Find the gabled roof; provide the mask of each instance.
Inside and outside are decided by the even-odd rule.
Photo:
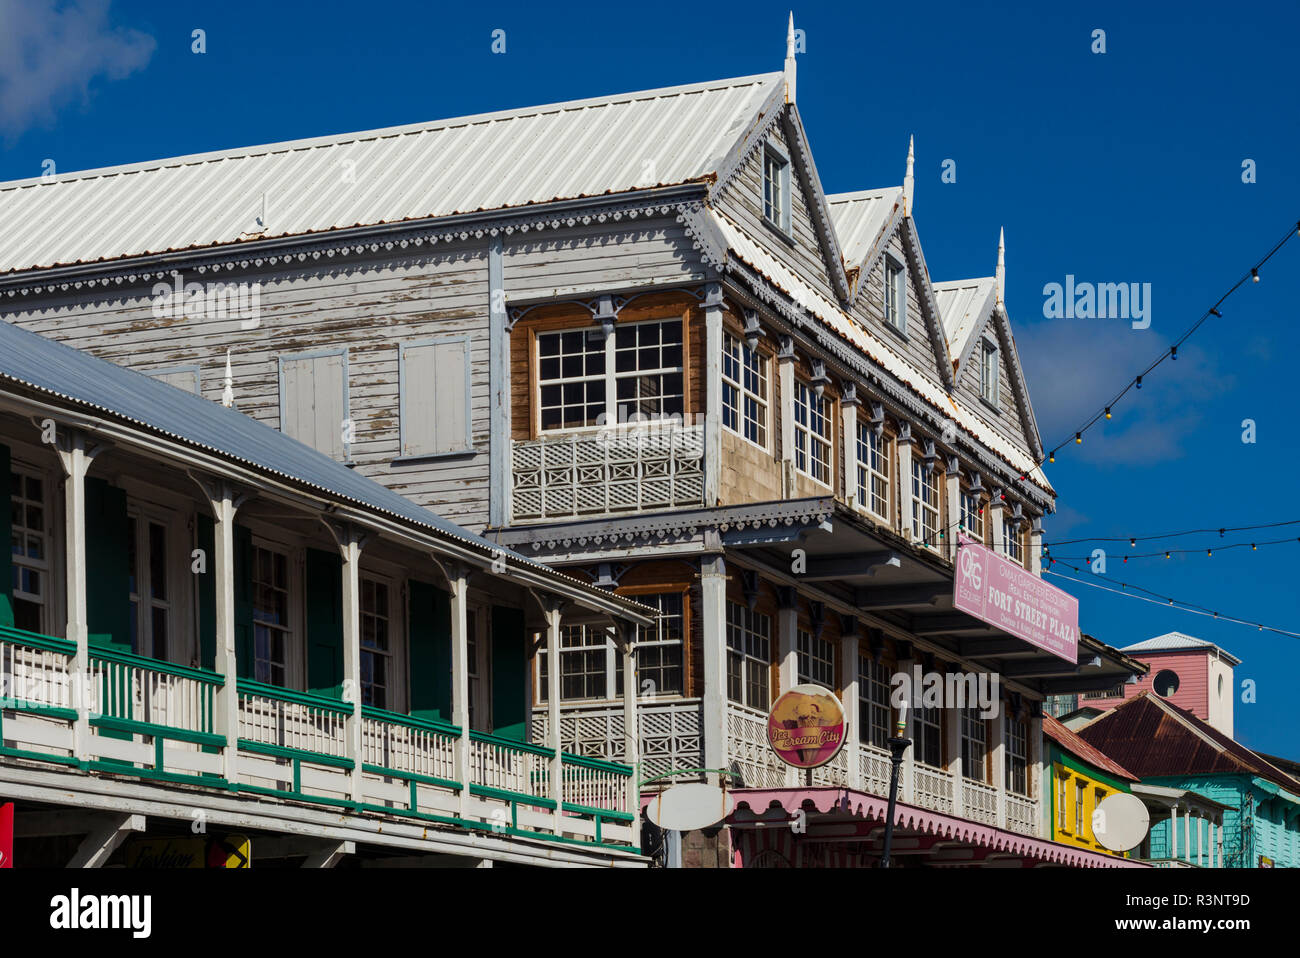
[[[1246,774],[1259,776],[1300,796],[1300,782],[1256,753],[1192,714],[1145,690],[1110,709],[1078,732],[1082,738],[1143,778],[1208,774]]]
[[[902,187],[888,187],[881,189],[828,195],[826,199],[847,269],[860,270],[860,279],[878,254],[896,213],[901,211]]]
[[[537,561],[505,549],[420,506],[404,496],[299,441],[244,414],[130,369],[0,320],[0,387],[7,381],[66,401],[71,405],[108,416],[287,482],[436,533],[446,538],[545,572],[551,578],[564,580],[571,591],[581,592],[608,607],[611,594],[552,570]]]
[[[996,285],[993,276],[974,279],[934,283],[933,287],[939,307],[949,354],[954,364],[954,373],[958,378],[968,352],[968,345],[987,320],[995,303]]]
[[[1211,642],[1176,631],[1151,638],[1126,647],[1122,650],[1129,653],[1173,651],[1191,651],[1202,650],[1213,651],[1226,661],[1233,665],[1239,665],[1241,660]]]
[[[1061,748],[1095,768],[1118,778],[1136,782],[1139,778],[1053,717],[1044,714],[1042,720],[1042,731]]]
[[[222,151],[0,184],[0,273],[107,260],[269,238],[594,197],[707,180],[715,177],[734,145],[749,133],[762,105],[785,88],[782,73],[768,74],[594,98],[363,132]],[[266,224],[258,224],[266,196]]]

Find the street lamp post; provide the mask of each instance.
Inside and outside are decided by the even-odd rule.
[[[899,778],[904,755],[907,749],[911,744],[911,740],[900,735],[888,739],[891,755],[891,772],[887,819],[885,826],[882,857],[880,868],[890,868],[890,860]]]

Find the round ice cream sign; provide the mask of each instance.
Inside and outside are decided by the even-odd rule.
[[[819,685],[806,684],[795,686],[781,695],[774,704],[768,716],[768,737],[771,747],[783,762],[799,768],[814,768],[829,762],[843,746],[845,731],[845,717],[842,705],[833,692]]]

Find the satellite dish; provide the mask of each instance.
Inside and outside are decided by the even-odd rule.
[[[732,811],[733,799],[721,787],[704,783],[680,783],[671,786],[658,794],[648,804],[646,812],[649,821],[662,828],[683,831],[689,831],[716,825]]]
[[[1139,845],[1149,832],[1149,813],[1143,802],[1134,795],[1127,793],[1115,793],[1104,799],[1095,809],[1092,820],[1093,832],[1097,841],[1107,849],[1118,852],[1127,851]]]

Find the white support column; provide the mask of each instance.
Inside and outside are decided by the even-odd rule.
[[[721,283],[709,283],[704,300],[705,334],[705,354],[704,359],[705,381],[705,453],[704,500],[706,508],[714,508],[720,500],[721,470],[721,434],[722,400],[721,365],[723,345],[723,296]]]
[[[363,793],[362,709],[360,650],[360,579],[359,568],[363,539],[360,531],[348,525],[340,530],[338,540],[342,561],[341,581],[342,595],[341,603],[343,634],[344,701],[351,705],[352,711],[345,724],[346,754],[353,762],[351,781],[353,802],[361,802]]]
[[[712,769],[728,768],[727,739],[727,701],[726,602],[727,576],[725,559],[722,555],[704,556],[701,561],[701,636],[704,678],[702,728],[704,767]],[[710,774],[709,783],[718,784],[718,775]]]
[[[996,486],[991,489],[989,506],[987,512],[988,520],[991,524],[990,529],[990,540],[993,550],[1001,555],[1007,555],[1007,545],[1005,540],[1004,527],[1005,503],[1002,499],[1003,490],[1000,486]]]
[[[1051,803],[1044,800],[1042,786],[1043,781],[1052,782],[1050,770],[1044,764],[1045,753],[1042,740],[1042,718],[1040,714],[1029,716],[1027,732],[1029,752],[1027,767],[1027,778],[1028,794],[1035,797],[1040,807],[1038,818],[1038,838],[1051,839],[1053,824],[1051,820]]]
[[[238,674],[235,628],[234,518],[244,498],[237,496],[228,482],[217,480],[204,486],[214,518],[214,551],[208,573],[214,577],[215,608],[215,631],[214,670],[224,677],[224,684],[216,690],[213,723],[215,733],[225,737],[226,745],[223,751],[223,778],[233,784],[239,781],[238,754],[239,725]]]
[[[146,819],[144,815],[125,814],[111,818],[90,832],[81,843],[67,868],[101,868],[125,838],[132,832],[141,832],[145,830]]]
[[[856,619],[846,616],[841,619],[841,637],[840,658],[842,670],[843,702],[846,721],[846,738],[843,746],[848,766],[848,784],[851,789],[863,790],[858,752],[862,732],[859,695],[859,638]]]
[[[1221,819],[1217,826],[1217,834],[1215,838],[1217,867],[1224,868],[1224,826]]]
[[[64,475],[65,537],[66,624],[65,638],[75,644],[74,677],[74,704],[77,714],[74,730],[74,757],[81,762],[89,758],[90,735],[89,718],[96,691],[91,687],[88,640],[85,477],[99,449],[87,449],[84,434],[74,429],[60,433],[57,449]]]
[[[898,659],[896,669],[908,677],[908,708],[905,725],[902,736],[911,740],[913,744],[905,751],[899,775],[898,801],[912,805],[915,799],[914,776],[916,745],[915,733],[917,727],[915,717],[915,712],[919,697],[919,691],[911,688],[912,671],[914,660],[909,652],[908,657]]]
[[[1190,830],[1191,810],[1190,803],[1185,807],[1183,817],[1184,857],[1187,862],[1192,861],[1191,852],[1191,834]]]
[[[450,590],[452,673],[452,721],[461,731],[455,747],[455,776],[461,787],[458,798],[459,816],[466,819],[469,815],[473,766],[471,759],[471,727],[469,710],[467,585],[467,568],[450,562],[446,567]],[[556,659],[552,657],[551,666],[554,673]]]
[[[996,703],[996,713],[991,721],[993,746],[990,765],[991,784],[995,790],[995,801],[996,827],[1006,828],[1006,702],[1000,699]]]
[[[1169,819],[1169,845],[1168,852],[1169,858],[1175,860],[1178,858],[1177,851],[1177,834],[1178,812],[1178,804],[1176,801],[1171,805]]]
[[[1030,560],[1031,564],[1030,571],[1035,575],[1041,575],[1042,564],[1041,559],[1043,537],[1042,516],[1035,516],[1032,521],[1029,538]]]
[[[560,599],[552,597],[548,599],[545,611],[547,627],[548,687],[548,727],[549,733],[547,745],[552,751],[550,766],[550,797],[555,803],[553,831],[557,835],[562,834],[563,810],[563,755],[561,741],[561,716],[560,712],[561,682],[560,648],[561,642],[561,622]]]
[[[912,469],[913,451],[911,441],[910,423],[900,421],[898,438],[896,442],[898,471],[898,507],[896,511],[897,530],[903,538],[910,542],[916,540],[913,534],[912,511]]]
[[[781,439],[780,458],[782,478],[782,490],[783,498],[790,498],[793,494],[795,427],[794,422],[794,391],[795,387],[794,368],[795,355],[792,338],[784,335],[780,340],[780,346],[777,356],[779,386],[781,399],[778,413]]]
[[[503,241],[499,235],[490,239],[488,247],[489,315],[489,379],[490,413],[489,454],[491,477],[489,496],[489,519],[493,526],[509,525],[511,515],[511,493],[513,448],[510,430],[511,398],[510,358],[511,334],[504,285]]]
[[[856,393],[856,384],[850,381],[844,384],[844,392],[841,399],[842,421],[842,443],[844,456],[843,495],[844,499],[861,508],[869,509],[871,502],[860,502],[858,485],[857,424],[860,402]],[[856,677],[856,664],[853,671]]]
[[[963,764],[960,745],[961,740],[962,710],[949,708],[944,710],[946,719],[943,729],[944,740],[944,751],[950,756],[947,766],[947,770],[952,779],[953,787],[952,804],[954,817],[965,817],[963,786]]]
[[[945,478],[946,515],[941,518],[940,529],[944,531],[945,553],[950,560],[955,560],[959,539],[957,528],[961,515],[960,466],[958,456],[948,456]]]
[[[798,683],[798,666],[796,642],[796,634],[798,626],[797,594],[792,587],[783,587],[777,590],[781,601],[777,618],[778,688],[773,690],[772,701]],[[803,771],[792,766],[785,766],[785,782],[788,787],[796,787],[802,784]]]
[[[628,810],[633,814],[632,829],[632,845],[639,848],[641,844],[640,791],[639,780],[641,776],[639,749],[638,686],[636,671],[635,642],[637,635],[637,627],[624,624],[622,628],[623,708],[624,728],[624,762],[634,770],[628,782]]]

